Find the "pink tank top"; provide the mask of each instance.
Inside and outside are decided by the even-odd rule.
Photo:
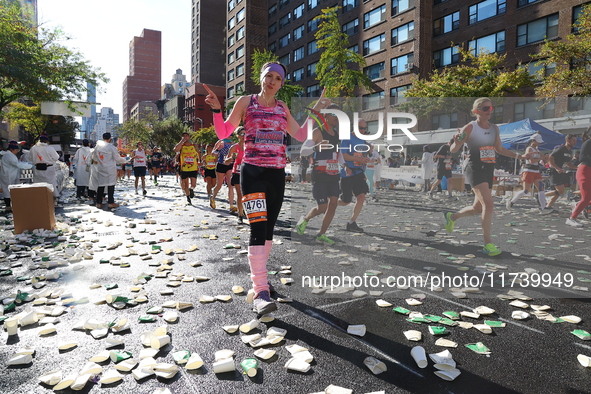
[[[245,119],[245,137],[243,162],[249,164],[262,167],[279,169],[285,168],[286,162],[287,130],[287,114],[283,106],[279,104],[277,99],[275,107],[271,108],[260,105],[256,95],[252,95],[249,105],[246,110]]]
[[[240,168],[243,160],[244,152],[240,147],[239,143],[236,148],[236,151],[237,155],[235,159],[232,172],[238,174],[240,174]]]

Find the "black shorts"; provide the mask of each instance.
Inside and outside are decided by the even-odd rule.
[[[339,197],[340,192],[339,181],[338,176],[337,179],[333,181],[323,182],[317,182],[313,183],[312,188],[312,194],[318,205],[328,204],[329,197]]]
[[[160,169],[161,167],[161,162],[159,161],[154,161],[156,162],[152,162],[152,168],[156,169]]]
[[[216,178],[216,170],[214,169],[205,169],[204,172],[204,178],[210,177],[214,179]]]
[[[570,183],[570,174],[566,173],[558,173],[553,168],[550,172],[550,185],[554,186],[565,185],[569,185]]]
[[[232,170],[233,166],[234,165],[226,165],[219,163],[218,163],[216,167],[216,172],[225,174],[227,172]]]
[[[450,170],[444,170],[442,171],[438,171],[437,174],[437,178],[438,180],[442,180],[444,176],[448,179],[452,178],[452,171]]]
[[[350,177],[341,178],[340,183],[341,195],[340,199],[346,203],[351,203],[353,195],[357,197],[359,195],[368,193],[369,189],[364,172],[359,173]]]
[[[240,173],[233,173],[230,182],[231,186],[239,186],[240,184]]]
[[[142,167],[133,167],[134,176],[137,177],[145,177],[146,173],[146,167],[144,166],[140,166]]]
[[[465,172],[464,173],[466,181],[472,188],[482,183],[487,183],[490,189],[492,189],[494,174],[495,164],[491,164],[479,163],[468,162],[465,168]]]
[[[152,169],[152,162],[150,161],[148,161],[147,166],[148,169]]]
[[[193,178],[197,178],[197,171],[180,171],[180,175],[181,179]]]

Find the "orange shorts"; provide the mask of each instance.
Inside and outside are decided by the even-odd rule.
[[[540,173],[532,172],[522,172],[521,176],[521,180],[526,183],[530,184],[534,184],[539,181],[543,179]]]

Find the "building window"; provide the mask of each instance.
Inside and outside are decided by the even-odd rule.
[[[244,73],[244,63],[243,63],[239,65],[238,65],[235,70],[236,70],[236,76],[238,77],[243,75]]]
[[[318,6],[319,0],[308,0],[308,9],[310,10]]]
[[[302,4],[301,5],[295,8],[293,12],[293,20],[295,20],[303,16],[303,14],[305,6],[306,5]]]
[[[277,14],[277,11],[278,9],[276,4],[272,6],[269,9],[268,13],[268,17],[270,18]]]
[[[397,105],[403,103],[407,100],[405,96],[405,92],[411,87],[410,83],[409,85],[406,85],[390,89],[390,105]]]
[[[391,59],[391,75],[393,75],[409,71],[411,71],[414,66],[414,53],[410,53],[396,58]]]
[[[227,99],[233,98],[234,97],[234,93],[235,91],[234,87],[230,87],[232,88],[228,88],[227,93]]]
[[[542,119],[546,119],[555,117],[555,105],[553,100],[549,102],[542,108],[543,104],[539,101],[534,101],[519,103],[514,104],[514,115],[515,121],[522,120],[528,118],[535,120]]]
[[[458,47],[453,47],[447,48],[434,52],[434,66],[437,68],[445,66],[459,63],[459,54]]]
[[[228,30],[230,30],[234,28],[236,23],[235,18],[236,17],[232,17],[228,22]]]
[[[230,0],[229,2],[228,0],[228,11],[232,11],[233,10],[235,6],[235,2],[234,0]]]
[[[413,7],[414,7],[414,0],[392,0],[392,16],[396,15],[405,11]]]
[[[445,2],[449,0],[434,0],[434,5],[437,5]]]
[[[239,94],[243,94],[244,92],[244,82],[241,82],[237,84],[235,88],[236,88],[236,93]]]
[[[293,57],[293,61],[295,62],[300,60],[304,58],[304,46],[300,47],[295,50],[294,49]]]
[[[580,5],[573,7],[573,25],[574,25],[572,29],[575,33],[579,31],[578,23],[583,11],[583,5]]]
[[[364,29],[366,29],[385,20],[386,10],[386,5],[384,4],[364,14]]]
[[[317,42],[315,39],[314,41],[310,42],[307,44],[308,50],[308,55],[310,55],[317,52],[318,51]]]
[[[354,52],[355,53],[359,54],[359,45],[357,44],[354,45],[348,48],[350,50]]]
[[[504,14],[506,10],[506,0],[486,0],[481,2],[474,5],[470,6],[469,11],[469,25],[495,16],[500,14]]]
[[[342,26],[342,31],[349,36],[353,35],[357,33],[358,33],[359,20],[358,18],[347,23]]]
[[[290,2],[290,0],[279,0],[279,8],[280,10],[286,7]]]
[[[234,69],[230,70],[229,70],[227,74],[227,80],[228,82],[233,80],[235,77],[235,73]]]
[[[524,24],[517,26],[517,46],[521,46],[525,45],[546,39],[557,37],[558,33],[558,14],[555,14]]]
[[[304,33],[304,24],[293,30],[293,40],[295,41],[303,37]]]
[[[307,22],[308,29],[308,33],[310,33],[315,31],[318,29],[320,22],[320,21],[316,19],[312,19]]]
[[[316,76],[316,67],[318,63],[319,62],[314,62],[316,63],[309,64],[307,67],[307,76],[310,77]]]
[[[228,64],[229,64],[233,63],[235,59],[235,55],[234,52],[230,52],[232,53],[228,54]]]
[[[454,128],[458,127],[457,113],[452,113],[450,114],[445,114],[433,115],[431,119],[431,126],[433,130]]]
[[[287,34],[280,38],[278,47],[279,49],[283,48],[288,45],[289,45],[290,39],[290,33],[287,33]]]
[[[518,0],[518,7],[522,7],[526,5],[534,3],[539,1],[541,0]]]
[[[235,43],[235,37],[236,36],[232,35],[228,37],[228,47],[230,47],[234,45]]]
[[[296,82],[301,81],[304,77],[304,68],[302,68],[295,70],[293,73],[293,81]]]
[[[359,6],[359,0],[343,0],[342,3],[343,14],[349,11]]]
[[[372,65],[368,67],[365,67],[363,71],[368,78],[373,81],[384,77],[385,62],[380,62],[380,63]]]
[[[535,81],[541,82],[543,78],[547,77],[552,74],[556,72],[556,63],[551,63],[546,66],[542,64],[538,65],[538,62],[533,61],[526,65],[527,69],[529,75],[533,77]]]
[[[411,22],[391,30],[391,45],[396,45],[407,40],[414,38],[414,22]]]
[[[287,54],[279,58],[278,61],[284,65],[287,66],[290,64],[290,53],[287,53]]]
[[[280,29],[285,27],[286,26],[290,23],[290,20],[291,14],[288,13],[279,19],[279,27]]]
[[[571,112],[586,111],[587,113],[591,112],[591,98],[587,97],[574,97],[570,96],[572,97],[568,97],[568,111]]]
[[[460,15],[459,11],[454,13],[447,15],[434,21],[434,36],[437,36],[459,29],[459,19]]]
[[[276,50],[276,42],[274,41],[268,45],[268,50],[271,52],[275,52]]]
[[[385,34],[381,34],[381,35],[376,36],[364,41],[363,44],[363,55],[365,56],[376,52],[381,50],[385,48]]]
[[[236,49],[236,59],[239,59],[244,56],[244,44]]]
[[[245,9],[243,8],[236,14],[237,22],[237,23],[242,21],[245,17]]]
[[[472,54],[477,55],[485,51],[488,53],[501,52],[505,50],[505,33],[506,32],[503,31],[493,34],[473,40],[469,42],[469,48]]]
[[[244,38],[245,31],[245,27],[243,26],[237,30],[236,37],[237,35],[237,40]]]
[[[384,106],[384,100],[385,94],[382,90],[382,92],[377,92],[362,96],[362,108],[365,112],[365,110],[371,110],[385,107]]]
[[[307,87],[306,92],[308,97],[319,97],[320,95],[320,88],[319,84],[317,84]]]
[[[270,36],[277,32],[277,25],[275,22],[268,27],[268,36]]]

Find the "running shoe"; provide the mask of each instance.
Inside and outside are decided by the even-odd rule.
[[[272,300],[268,291],[262,291],[255,295],[253,300],[253,304],[254,310],[258,315],[264,315],[277,310],[277,306]]]
[[[482,251],[485,254],[489,256],[496,256],[502,253],[502,251],[496,247],[493,243],[489,243],[485,245]]]
[[[327,237],[324,233],[316,238],[316,242],[328,245],[332,245],[336,242]]]
[[[102,210],[103,205],[101,204],[96,204],[97,209],[98,208],[101,208]]]
[[[157,186],[159,185],[158,182],[154,182],[154,185]]]
[[[299,235],[303,235],[305,232],[306,226],[307,228],[308,221],[305,220],[304,217],[301,217],[297,224],[295,228],[296,230]]]
[[[212,209],[216,209],[216,203],[214,198],[210,198],[210,206]]]
[[[192,189],[188,190],[191,192],[189,194],[190,198],[194,198],[195,197],[194,190]]]
[[[580,228],[584,225],[576,221],[576,219],[567,218],[566,221],[566,225],[573,226],[571,227]]]
[[[138,189],[135,190],[136,194],[139,194]]]
[[[238,218],[238,224],[244,224],[243,219],[242,215],[241,217],[240,215]]]
[[[230,205],[229,211],[232,213],[234,213],[238,211],[238,208],[236,206],[232,205]]]
[[[452,212],[446,212],[444,215],[444,216],[446,220],[445,228],[448,233],[452,233],[454,229],[455,225],[455,220],[452,220],[451,218],[453,214]]]
[[[190,205],[192,205],[191,198],[190,196],[186,196],[187,200],[187,203]]]
[[[540,210],[540,214],[544,215],[549,214],[555,211],[553,210],[555,209],[547,207],[545,208]]]
[[[113,204],[108,204],[108,208],[116,208],[120,206],[118,203],[111,203]]]
[[[513,203],[511,199],[507,199],[505,205],[507,210],[509,210],[513,207]]]
[[[143,192],[142,192],[144,196],[147,195],[147,191],[144,189],[143,188]]]
[[[347,231],[362,233],[365,231],[359,227],[356,222],[351,222],[353,223],[347,223],[346,228]]]
[[[589,219],[591,215],[590,214],[591,208],[589,207],[586,208],[582,211],[584,212],[582,212],[585,218],[585,219]]]

